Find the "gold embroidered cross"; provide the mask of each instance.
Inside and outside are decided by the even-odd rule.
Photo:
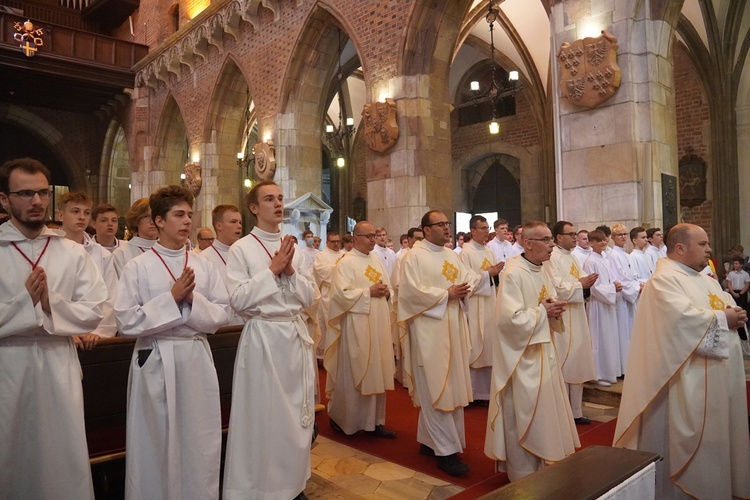
[[[543,285],[540,291],[538,299],[538,304],[541,304],[545,299],[549,297],[549,293],[546,287],[546,285]]]
[[[484,271],[487,271],[492,265],[490,261],[485,257],[481,265],[481,269]]]
[[[576,280],[580,278],[580,272],[578,267],[574,262],[573,264],[572,262],[570,271],[569,271],[571,276],[573,276]]]
[[[369,265],[368,265],[364,273],[364,276],[374,284],[379,282],[381,278],[381,273],[376,270],[376,269]]]
[[[455,282],[458,276],[458,269],[453,265],[447,261],[444,261],[442,272],[442,274],[446,279],[452,283],[456,283]]]
[[[710,292],[708,293],[710,304],[713,310],[722,310],[726,308],[726,305],[724,301],[719,297]]]

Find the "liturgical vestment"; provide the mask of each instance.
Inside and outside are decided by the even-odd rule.
[[[304,310],[312,304],[316,293],[315,283],[301,270],[302,256],[295,250],[292,264],[296,272],[289,277],[283,272],[277,277],[269,268],[273,254],[281,247],[280,234],[266,232],[257,227],[231,247],[227,262],[227,279],[231,305],[239,314],[248,319],[239,342],[234,371],[231,414],[228,433],[223,498],[227,500],[293,498],[303,491],[310,474],[310,453],[314,416],[314,374],[313,341],[303,318]]]
[[[493,336],[493,376],[485,444],[485,455],[500,462],[499,468],[506,471],[510,480],[515,481],[540,469],[546,464],[558,461],[573,453],[580,445],[565,385],[551,338],[551,326],[542,300],[555,297],[555,288],[542,271],[542,267],[529,262],[523,255],[509,260],[499,286],[496,310],[497,326]],[[557,320],[552,327],[559,331],[563,327]]]
[[[462,451],[465,446],[463,409],[473,398],[469,371],[470,343],[463,302],[459,300],[448,300],[448,287],[467,282],[474,291],[480,284],[489,287],[489,282],[460,263],[457,255],[450,249],[423,240],[416,243],[403,260],[399,282],[398,323],[405,331],[401,344],[403,354],[405,383],[415,404],[421,407],[418,428],[417,441],[433,449],[438,456],[445,456]]]
[[[589,323],[592,342],[592,348],[596,369],[597,379],[615,383],[617,379],[623,372],[621,363],[617,324],[616,298],[617,294],[606,260],[602,255],[592,251],[584,265],[584,271],[588,274],[599,274],[598,279],[590,289],[591,293],[589,305]]]
[[[212,334],[229,321],[230,309],[226,288],[213,264],[185,249],[168,249],[157,243],[148,251],[128,262],[123,271],[115,301],[115,312],[122,337],[137,337],[129,372],[126,444],[126,499],[160,498],[166,500],[211,499],[219,497],[219,472],[221,449],[221,421],[218,380],[206,334]],[[192,303],[175,303],[171,288],[187,266],[195,272],[195,286]]]
[[[644,288],[638,307],[613,446],[657,452],[665,459],[657,464],[657,497],[677,498],[684,492],[697,498],[750,498],[750,457],[745,376],[739,338],[735,330],[727,331],[726,316],[720,311],[735,303],[728,293],[723,292],[717,281],[668,258],[657,261],[656,271]],[[729,342],[729,359],[711,359],[696,352],[704,337],[712,331],[724,330]]]
[[[466,300],[468,307],[467,317],[471,341],[470,358],[471,376],[474,400],[489,400],[491,382],[492,360],[492,333],[494,329],[494,309],[496,293],[494,287],[484,287],[482,290],[477,290],[470,296]],[[480,245],[473,240],[463,245],[462,251],[459,255],[461,262],[477,274],[487,274],[488,269],[495,264],[496,260],[492,251],[484,245]]]
[[[343,256],[335,268],[332,283],[328,343],[324,360],[327,376],[326,393],[329,398],[328,415],[349,435],[361,430],[374,431],[376,425],[385,425],[385,391],[394,389],[394,360],[391,327],[391,314],[390,301],[385,297],[371,298],[369,287],[380,282],[390,287],[390,280],[381,261],[372,254],[366,255],[354,249]]]
[[[221,276],[222,281],[226,286],[226,259],[227,259],[230,246],[223,244],[219,240],[215,240],[212,244],[199,254],[201,258],[205,259],[212,263]],[[232,310],[229,325],[244,325],[244,320],[242,317]]]
[[[333,277],[334,267],[340,258],[345,254],[340,251],[335,252],[326,247],[315,256],[313,267],[313,277],[320,291],[320,298],[317,321],[321,337],[319,349],[324,351],[329,342],[327,340],[328,321],[330,317],[331,285]]]
[[[122,275],[123,270],[125,266],[129,261],[147,251],[156,243],[156,240],[149,240],[136,236],[125,242],[124,240],[119,247],[112,252],[113,261],[118,278]]]
[[[106,287],[94,262],[86,253],[83,246],[66,239],[59,232],[44,228],[39,237],[29,240],[9,221],[0,226],[0,261],[4,265],[0,277],[0,424],[0,497],[11,500],[66,498],[85,500],[94,498],[84,424],[83,400],[80,363],[71,336],[92,332],[103,318],[102,304],[107,298]],[[24,284],[33,269],[27,258],[45,269],[49,293],[50,314],[43,311],[40,303],[34,304]]]
[[[588,275],[579,268],[578,260],[571,252],[560,247],[556,246],[553,250],[550,260],[543,263],[543,270],[547,278],[553,285],[558,299],[567,301],[567,309],[561,317],[563,331],[554,331],[553,341],[564,380],[569,384],[582,384],[587,381],[597,379],[596,374],[589,327],[585,306],[583,292],[583,287],[579,279]]]

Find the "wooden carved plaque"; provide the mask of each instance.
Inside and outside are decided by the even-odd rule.
[[[377,102],[373,104],[365,104],[362,115],[365,128],[365,137],[367,145],[371,150],[382,153],[393,147],[398,139],[399,134],[396,111],[396,105],[393,99],[387,98],[385,102]]]
[[[679,192],[681,205],[692,208],[701,204],[706,200],[706,163],[703,159],[696,155],[690,154],[680,160],[679,167]]]
[[[577,40],[571,44],[563,43],[557,57],[560,68],[560,88],[563,97],[567,98],[572,104],[593,108],[603,103],[614,95],[621,82],[621,71],[617,63],[617,38],[602,30],[602,36]]]

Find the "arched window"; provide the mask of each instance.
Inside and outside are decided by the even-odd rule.
[[[490,121],[493,117],[492,106],[492,101],[487,97],[476,99],[475,93],[470,90],[470,82],[475,81],[479,82],[479,94],[491,87],[493,73],[491,61],[485,60],[466,73],[459,87],[457,108],[459,115],[459,126],[471,125]],[[509,93],[505,98],[496,101],[495,114],[496,119],[516,115],[516,105],[515,96]],[[516,83],[509,81],[508,72],[498,65],[496,76],[498,82],[503,88],[510,89]]]

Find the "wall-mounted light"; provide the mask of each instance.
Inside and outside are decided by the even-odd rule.
[[[336,161],[336,163],[337,167],[341,168],[345,167],[346,163],[345,159],[343,156],[339,156]]]

